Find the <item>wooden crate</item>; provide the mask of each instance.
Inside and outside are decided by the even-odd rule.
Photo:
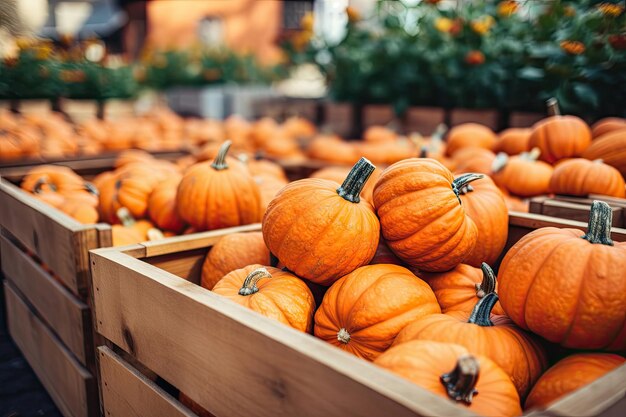
[[[599,195],[592,195],[587,198],[580,197],[556,195],[555,197],[544,196],[532,198],[529,205],[529,212],[537,214],[572,220],[585,222],[589,217],[592,202],[595,200],[600,200],[605,202],[611,206],[613,213],[612,226],[622,228],[626,227],[626,199],[615,198]]]
[[[198,286],[203,259],[211,246],[228,233],[260,230],[260,224],[175,238],[121,248],[100,249],[91,252],[91,260],[96,328],[100,334],[216,416],[425,416],[429,415],[470,416],[474,414],[409,382],[313,337],[261,316]],[[103,406],[106,416],[189,416],[191,412],[108,348],[99,348]],[[609,411],[626,407],[626,365],[576,393],[560,400],[549,408],[549,415],[607,415]],[[586,229],[587,224],[524,213],[511,213],[509,247],[522,236],[539,227],[552,226]],[[626,241],[626,230],[614,228],[613,239]]]

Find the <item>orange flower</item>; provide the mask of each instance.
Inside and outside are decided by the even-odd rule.
[[[346,13],[348,17],[349,23],[353,23],[357,22],[362,19],[359,13],[355,8],[348,6],[346,9]]]
[[[463,27],[463,20],[459,18],[458,18],[453,21],[453,24],[449,31],[453,36],[455,36],[459,34],[462,31]]]
[[[304,50],[309,43],[312,37],[312,31],[302,31],[293,35],[292,39],[292,43],[296,51],[300,51]]]
[[[620,15],[624,12],[624,6],[619,4],[607,3],[602,3],[597,6],[597,7],[600,11],[600,12],[606,16],[612,17],[616,17]]]
[[[439,31],[445,33],[451,32],[450,31],[454,24],[452,20],[448,18],[437,18],[434,23],[434,27]]]
[[[584,44],[581,42],[577,41],[565,40],[560,43],[560,47],[567,53],[573,55],[579,55],[585,52],[586,48]]]
[[[465,57],[465,62],[470,65],[475,66],[481,65],[485,62],[485,58],[484,54],[480,51],[476,50],[472,50],[467,53]]]
[[[487,15],[472,21],[470,25],[473,31],[479,35],[483,35],[487,33],[491,28],[494,25],[495,21],[492,16]]]
[[[507,0],[500,2],[497,7],[497,11],[498,15],[504,17],[508,17],[515,13],[518,9],[519,8],[519,4],[514,0]]]
[[[311,31],[313,30],[314,22],[314,17],[312,12],[307,12],[302,18],[300,22],[300,24],[301,28],[305,31]]]

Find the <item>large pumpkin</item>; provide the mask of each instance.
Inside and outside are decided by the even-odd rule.
[[[554,401],[565,395],[577,390],[601,377],[616,368],[623,365],[626,361],[623,357],[615,354],[601,353],[579,353],[567,357],[561,360],[545,372],[537,382],[526,399],[525,406],[526,409],[539,407],[544,408]]]
[[[186,226],[179,216],[176,209],[176,199],[177,189],[181,180],[181,176],[174,176],[162,182],[151,192],[148,202],[148,214],[151,220],[155,223],[158,228],[178,232],[180,232]]]
[[[250,232],[248,233],[235,233],[229,234],[221,238],[210,250],[205,259],[202,267],[201,284],[204,288],[211,290],[220,279],[233,270],[240,269],[248,265],[255,264],[265,264],[269,262],[270,258],[269,251],[266,246],[261,232]]]
[[[475,123],[464,123],[454,127],[448,132],[447,141],[447,146],[446,151],[447,155],[452,155],[458,150],[464,147],[479,147],[491,150],[498,139],[495,134],[489,127]]]
[[[518,416],[522,413],[519,396],[508,375],[496,364],[485,356],[471,355],[465,347],[456,344],[427,341],[412,341],[391,348],[376,359],[375,364],[411,381],[430,392],[449,399],[481,416],[508,417]]]
[[[335,182],[321,179],[304,179],[290,183],[270,202],[263,219],[263,235],[268,248],[283,264],[297,275],[322,285],[329,285],[341,277],[366,264],[372,259],[377,248],[380,230],[379,222],[370,203],[360,198],[360,193],[375,167],[363,157],[353,168],[339,188]]]
[[[271,318],[303,332],[311,332],[313,324],[313,316],[315,309],[315,303],[312,293],[302,280],[290,273],[276,268],[266,267],[256,264],[232,271],[215,284],[212,291],[269,318]]]
[[[467,348],[472,354],[483,355],[491,359],[501,367],[511,378],[523,399],[548,365],[544,348],[534,336],[521,330],[510,320],[505,316],[491,316],[491,312],[498,299],[497,293],[492,293],[486,295],[477,302],[471,313],[460,311],[451,311],[445,314],[436,314],[414,321],[400,332],[393,345],[401,344],[411,340],[430,340],[449,343],[457,343]]]
[[[236,226],[258,222],[262,217],[260,191],[254,179],[243,164],[235,160],[227,161],[226,157],[231,141],[225,141],[213,163],[203,162],[194,165],[185,172],[177,190],[176,205],[178,213],[184,221],[198,230],[210,230]]]
[[[626,349],[626,243],[611,241],[612,210],[605,202],[594,201],[591,207],[591,213],[587,234],[575,229],[562,229],[551,227],[538,229],[525,236],[512,247],[503,259],[499,271],[499,289],[502,307],[513,321],[522,328],[528,329],[550,341],[569,348],[619,351]]]
[[[541,152],[540,158],[545,161],[551,164],[561,159],[580,156],[583,152],[591,143],[591,131],[588,125],[581,119],[575,116],[561,116],[558,108],[558,104],[554,98],[548,101],[548,107],[549,111],[552,116],[538,122],[533,126],[533,130],[529,139],[529,148],[539,148]]]
[[[372,361],[391,345],[399,332],[408,324],[420,318],[440,312],[435,295],[427,284],[404,267],[387,264],[363,266],[343,277],[329,288],[315,316],[315,336],[359,357]]]
[[[541,161],[537,161],[539,154],[538,148],[534,148],[531,152],[525,152],[515,156],[509,157],[505,153],[500,153],[494,161],[492,178],[497,185],[504,188],[511,193],[523,197],[530,197],[549,193],[550,189],[550,181],[553,171],[552,166],[545,162]]]
[[[483,177],[477,174],[466,174],[455,179],[451,172],[436,160],[411,158],[397,163],[387,168],[381,175],[375,187],[373,196],[383,235],[388,245],[399,258],[406,263],[421,270],[436,272],[450,270],[463,261],[471,252],[476,244],[478,233],[475,223],[467,214],[461,202],[459,190],[472,181]]]
[[[533,129],[527,128],[508,128],[499,133],[497,142],[495,144],[492,150],[497,153],[503,152],[509,155],[516,155],[530,150],[529,143],[530,135]]]
[[[562,194],[578,196],[586,196],[590,194],[599,194],[622,198],[626,197],[626,185],[624,179],[618,170],[609,165],[604,164],[601,160],[590,161],[583,158],[577,158],[561,162],[555,168],[552,175],[550,183],[550,190],[557,194]]]
[[[595,139],[591,145],[583,152],[582,156],[587,159],[591,160],[602,159],[607,164],[617,168],[624,177],[626,177],[626,128],[622,128],[605,134]]]
[[[626,118],[611,117],[607,117],[599,120],[591,126],[592,133],[592,137],[595,139],[605,134],[613,131],[622,129],[626,129]]]

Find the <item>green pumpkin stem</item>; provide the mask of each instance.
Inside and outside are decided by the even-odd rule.
[[[476,290],[476,294],[478,298],[482,298],[486,295],[495,292],[496,284],[496,277],[494,272],[490,266],[484,262],[480,265],[483,273],[483,281],[479,284],[475,284]]]
[[[557,116],[561,115],[561,114],[559,106],[558,101],[556,98],[552,97],[553,98],[549,98],[546,102],[547,108],[547,112],[549,116]]]
[[[484,176],[483,174],[470,173],[464,174],[455,179],[452,184],[452,189],[455,193],[461,205],[461,200],[459,196],[460,194],[464,194],[461,190],[471,182],[483,178]]]
[[[593,244],[602,244],[610,246],[613,246],[613,242],[611,238],[612,214],[613,215],[611,207],[606,202],[594,200],[591,207],[587,233],[581,237]]]
[[[266,268],[257,268],[247,275],[241,288],[238,292],[238,294],[244,296],[248,296],[254,294],[258,291],[257,284],[260,279],[265,278],[271,278],[272,276],[267,270]]]
[[[467,354],[458,358],[455,368],[451,372],[440,375],[440,380],[446,389],[449,397],[453,400],[459,402],[463,402],[468,405],[471,405],[474,395],[478,394],[476,387],[479,375],[479,365],[478,361],[474,356]]]
[[[520,154],[520,158],[526,161],[537,161],[540,155],[541,155],[541,151],[539,148],[535,147],[530,151],[528,152],[524,152]]]
[[[221,145],[217,155],[211,165],[211,167],[218,171],[221,170],[228,169],[228,166],[226,162],[226,157],[230,147],[232,143],[229,139]]]
[[[133,226],[136,222],[136,221],[130,212],[126,207],[120,207],[116,212],[116,214],[118,218],[124,227],[129,227]]]
[[[360,203],[360,194],[365,184],[376,167],[371,162],[365,158],[361,157],[361,159],[354,165],[341,186],[337,189],[337,193],[346,200],[353,203]]]
[[[494,325],[490,318],[491,312],[493,308],[499,299],[498,295],[494,291],[485,295],[478,301],[474,307],[468,320],[468,323],[476,324],[485,327],[489,327]]]
[[[436,128],[434,132],[431,135],[431,143],[433,140],[441,142],[448,129],[448,128],[445,123],[440,123]]]
[[[39,178],[36,182],[33,187],[33,192],[34,194],[38,194],[42,192],[42,188],[45,184],[49,186],[51,191],[56,193],[58,189],[56,185],[52,183],[48,183],[44,178]]]
[[[85,182],[84,185],[86,190],[91,194],[95,196],[99,196],[99,192],[95,185],[90,182]]]
[[[507,165],[509,158],[507,154],[503,152],[499,152],[494,159],[492,163],[491,170],[494,174],[500,171]]]

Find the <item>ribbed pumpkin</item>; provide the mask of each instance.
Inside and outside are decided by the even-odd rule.
[[[261,199],[261,209],[264,214],[269,204],[274,198],[288,183],[286,180],[283,180],[267,174],[262,175],[254,177],[256,183],[259,188]]]
[[[226,157],[231,141],[225,141],[213,163],[202,162],[192,166],[185,173],[177,189],[176,205],[179,216],[187,223],[198,230],[209,230],[242,225],[258,222],[262,217],[260,192],[257,185],[245,166],[236,160],[227,161]]]
[[[451,128],[447,137],[447,146],[446,151],[447,155],[453,155],[458,150],[464,147],[479,147],[491,150],[498,139],[495,134],[489,127],[475,123],[464,123]]]
[[[97,209],[93,206],[85,203],[80,199],[65,198],[65,200],[60,207],[61,210],[79,222],[83,224],[94,224],[98,222],[99,217]]]
[[[256,312],[270,318],[278,321],[303,332],[311,332],[313,324],[313,316],[315,309],[315,303],[312,293],[304,282],[292,274],[276,268],[266,267],[256,264],[232,271],[215,284],[212,291]]]
[[[499,291],[503,308],[511,319],[522,328],[528,329],[550,341],[568,348],[617,351],[626,349],[626,322],[623,315],[626,310],[626,243],[611,241],[612,210],[605,202],[594,201],[591,207],[591,214],[587,233],[572,229],[561,229],[552,227],[540,228],[526,235],[511,248],[502,261],[499,271]]]
[[[625,363],[626,359],[616,354],[600,353],[579,353],[567,357],[561,360],[545,372],[534,386],[526,400],[525,405],[526,409],[539,407],[544,408],[557,399],[581,388],[601,377]]]
[[[425,271],[438,272],[452,269],[466,258],[475,247],[478,234],[476,225],[466,212],[459,196],[459,190],[472,181],[483,177],[477,174],[466,174],[456,179],[442,164],[435,160],[411,158],[397,163],[384,170],[376,184],[373,197],[377,213],[381,223],[382,233],[388,245],[399,258],[409,265]]]
[[[263,219],[263,235],[268,248],[283,264],[297,275],[322,285],[329,285],[341,277],[366,264],[372,259],[377,248],[380,230],[380,225],[372,207],[366,200],[360,198],[360,193],[375,167],[363,157],[352,169],[340,187],[335,182],[321,179],[304,179],[290,183],[270,202]]]
[[[509,155],[516,155],[530,150],[529,145],[529,141],[532,129],[528,128],[510,128],[504,130],[498,134],[498,139],[492,150],[496,153],[503,152]]]
[[[473,354],[486,356],[500,366],[511,378],[519,393],[521,398],[525,397],[535,382],[547,367],[547,359],[545,349],[534,336],[521,330],[510,320],[505,316],[491,316],[491,312],[498,299],[497,294],[492,292],[486,295],[477,302],[471,313],[460,311],[451,311],[445,314],[436,314],[412,322],[401,331],[394,342],[394,346],[413,340],[429,340],[450,343],[456,343],[465,347]]]
[[[541,152],[540,159],[552,164],[561,159],[580,156],[583,152],[591,143],[591,131],[588,125],[581,119],[575,116],[561,116],[559,110],[557,101],[551,98],[548,102],[548,111],[552,116],[538,122],[533,126],[531,135],[529,139],[529,148],[539,148]]]
[[[420,275],[429,285],[433,290],[443,313],[454,311],[461,311],[471,313],[475,306],[478,300],[482,298],[486,295],[497,290],[497,283],[495,274],[488,264],[483,263],[479,269],[469,265],[461,264],[452,270],[444,273],[420,273]],[[500,315],[505,315],[499,303],[494,306],[493,314]]]
[[[608,117],[599,120],[591,126],[592,133],[592,137],[595,139],[605,134],[613,131],[622,129],[626,129],[626,119],[622,118],[614,117]]]
[[[582,156],[587,159],[591,160],[602,159],[607,164],[617,168],[624,177],[626,177],[626,128],[607,133],[595,139],[591,145],[583,152]]]
[[[508,235],[508,210],[501,192],[489,177],[484,177],[464,186],[459,189],[459,196],[467,214],[476,224],[478,231],[477,243],[469,255],[464,259],[464,263],[478,267],[484,262],[492,264],[498,259],[507,241]]]
[[[340,279],[328,289],[320,306],[315,315],[315,336],[359,357],[371,361],[375,359],[391,345],[399,332],[408,324],[420,318],[440,312],[435,295],[427,284],[405,268],[396,265],[381,264],[361,267]]]
[[[186,226],[179,216],[176,209],[176,199],[177,189],[181,180],[182,176],[174,176],[160,183],[151,193],[148,202],[148,214],[151,220],[155,223],[158,228],[176,232],[180,232]]]
[[[271,161],[265,160],[247,160],[247,166],[250,172],[254,176],[265,175],[269,175],[273,176],[278,179],[287,182],[287,177],[282,167],[278,164]]]
[[[397,138],[397,133],[387,127],[383,126],[374,125],[369,127],[365,130],[363,134],[363,138],[365,142],[374,143],[393,143]]]
[[[474,147],[467,147],[460,149],[453,154],[451,158],[455,166],[454,172],[459,174],[464,173],[479,173],[487,175],[491,174],[492,166],[496,156],[493,152],[487,149]]]
[[[269,251],[266,246],[261,232],[250,232],[248,233],[234,233],[226,235],[219,240],[210,250],[205,259],[202,267],[201,284],[204,288],[211,290],[220,279],[233,270],[240,269],[248,265],[257,264],[265,264],[269,262],[270,258]]]
[[[481,416],[508,417],[518,416],[522,413],[519,396],[508,375],[496,364],[485,356],[471,355],[466,348],[456,344],[427,341],[412,341],[391,348],[380,356],[375,362],[375,364],[411,381],[430,392],[449,399]]]
[[[366,142],[357,143],[354,145],[358,154],[369,159],[374,163],[388,165],[399,161],[405,159],[417,156],[419,152],[419,150],[413,142],[405,138],[399,138],[391,143],[381,142],[370,143]]]
[[[624,179],[618,170],[610,166],[605,164],[600,160],[590,161],[583,158],[576,158],[559,163],[555,168],[552,175],[550,183],[550,190],[557,194],[562,194],[578,196],[586,196],[590,194],[599,194],[622,198],[626,197],[626,185]]]
[[[334,181],[341,184],[350,172],[350,167],[332,166],[320,169],[311,174],[309,178],[319,178]],[[371,174],[360,195],[369,202],[373,204],[373,191],[376,183],[382,172],[380,169],[376,168]]]
[[[505,154],[501,153],[497,156],[492,167],[493,172],[492,177],[496,184],[504,188],[511,193],[523,197],[529,197],[550,193],[549,185],[553,170],[552,166],[542,161],[537,161],[539,150],[536,148],[529,152],[525,152],[516,156],[509,157]]]
[[[84,191],[88,189],[88,184],[81,177],[68,167],[53,165],[41,165],[34,168],[30,169],[24,177],[21,184],[21,188],[32,193],[37,193],[45,191],[53,191],[65,196],[71,195],[75,193]]]
[[[512,195],[504,188],[499,188],[505,201],[505,203],[509,211],[521,212],[525,212],[525,213],[529,212],[529,200],[520,198]]]
[[[358,161],[359,157],[358,153],[353,145],[342,140],[338,136],[330,135],[321,135],[314,138],[308,146],[307,153],[310,158],[336,163],[340,164],[351,165]]]

